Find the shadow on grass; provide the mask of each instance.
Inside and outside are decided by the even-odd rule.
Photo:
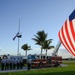
[[[17,73],[19,72],[15,73],[17,72],[13,73],[0,73],[0,75],[75,75],[75,71],[67,71],[65,72],[58,72],[46,73],[37,73],[39,74],[34,73],[28,74],[30,73],[21,72],[23,73]]]

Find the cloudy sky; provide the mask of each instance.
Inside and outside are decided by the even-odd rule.
[[[48,39],[53,39],[53,41],[52,45],[56,46],[59,39],[58,37],[58,33],[60,29],[64,23],[67,18],[68,18],[71,13],[75,8],[75,0],[0,0],[0,46],[1,50],[0,51],[0,55],[3,54],[17,54],[18,43],[18,39],[17,38],[13,41],[12,39],[16,34],[18,31],[19,19],[20,17],[20,31],[22,35],[22,38],[20,40],[20,48],[19,53],[20,51],[21,55],[25,55],[25,53],[21,48],[22,45],[26,43],[31,46],[33,50],[29,51],[28,54],[32,53],[32,54],[36,53],[39,54],[40,52],[40,46],[35,45],[35,43],[32,39],[37,32],[43,30],[47,33],[48,33]],[[62,45],[60,49],[59,48],[59,52],[58,54],[66,57],[69,56],[71,57],[70,53],[65,50],[65,47],[64,49]],[[48,55],[50,52],[51,51],[48,51]],[[45,53],[45,51],[42,52]]]

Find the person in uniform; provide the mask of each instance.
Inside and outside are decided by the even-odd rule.
[[[19,69],[20,65],[20,59],[18,57],[17,62],[17,69]]]
[[[31,68],[31,59],[28,59],[27,64],[28,62],[27,66],[28,64],[28,70],[32,69]]]
[[[4,57],[1,61],[1,70],[4,70]]]
[[[3,58],[1,61],[1,70],[5,70],[6,68],[6,58]]]
[[[14,69],[14,57],[12,57],[12,69]]]
[[[4,61],[4,67],[6,71],[6,66],[7,58],[5,56]]]
[[[6,68],[7,70],[11,68],[9,68],[10,64],[10,59],[8,58],[6,58]]]
[[[16,58],[14,58],[13,67],[14,70],[16,67],[15,62]]]
[[[14,61],[15,65],[15,70],[17,66],[17,59],[16,57]]]
[[[23,60],[21,56],[20,61],[20,69],[24,68],[23,67]]]
[[[12,63],[13,61],[11,60],[13,60],[11,56],[10,61],[10,70],[12,70],[13,64]]]

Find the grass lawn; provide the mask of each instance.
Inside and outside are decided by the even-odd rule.
[[[1,73],[0,74],[1,75],[75,75],[75,60],[73,61],[63,61],[63,63],[69,65],[65,67],[61,67],[47,68],[35,70],[25,71],[15,72]]]

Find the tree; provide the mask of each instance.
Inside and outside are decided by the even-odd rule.
[[[51,44],[53,39],[48,39],[50,40],[45,40],[43,48],[44,49],[46,50],[46,59],[47,57],[47,51],[53,48],[54,48],[54,46],[50,46],[50,44]]]
[[[45,40],[47,39],[47,35],[44,31],[43,29],[43,31],[39,31],[38,30],[37,35],[33,35],[35,36],[35,38],[31,38],[37,43],[34,43],[41,46],[41,54],[42,56],[42,52]]]
[[[26,51],[26,57],[27,55],[27,51],[30,50],[31,50],[31,46],[28,46],[28,44],[24,44],[21,48]]]

